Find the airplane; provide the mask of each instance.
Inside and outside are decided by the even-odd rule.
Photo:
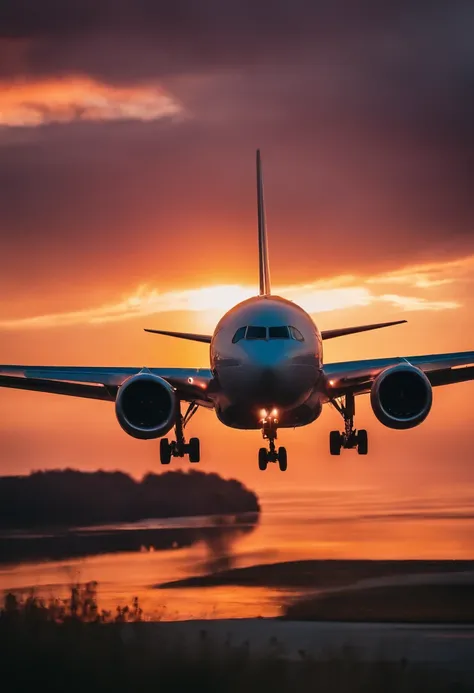
[[[222,317],[212,335],[150,329],[144,330],[150,333],[210,344],[210,368],[84,367],[0,365],[0,386],[115,402],[116,418],[125,432],[138,439],[160,439],[160,462],[167,466],[173,457],[189,456],[190,463],[200,462],[200,440],[194,437],[187,442],[184,429],[200,407],[213,410],[220,422],[231,428],[260,430],[269,447],[261,447],[258,454],[258,468],[264,472],[269,463],[277,463],[281,472],[287,469],[286,447],[275,447],[279,429],[301,427],[312,423],[320,416],[324,404],[330,404],[338,411],[344,422],[344,431],[331,431],[329,439],[330,455],[340,455],[341,449],[356,449],[361,456],[368,454],[368,437],[366,429],[356,430],[354,424],[356,396],[368,393],[373,413],[382,424],[391,429],[410,429],[422,423],[431,411],[434,387],[474,379],[474,351],[350,361],[324,364],[322,341],[405,323],[403,320],[320,331],[309,314],[295,303],[273,294],[271,289],[261,156],[256,150],[259,278],[259,294],[238,304]],[[173,428],[176,437],[171,442],[166,436]],[[187,410],[182,415],[182,403],[187,403]]]

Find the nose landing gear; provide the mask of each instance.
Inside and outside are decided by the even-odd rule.
[[[166,438],[160,439],[160,458],[161,464],[166,465],[170,464],[171,457],[183,457],[188,454],[190,463],[198,463],[200,460],[200,442],[198,438],[191,438],[187,444],[184,435],[184,429],[198,409],[198,404],[191,402],[184,416],[181,415],[180,403],[178,403],[178,413],[175,424],[175,429],[176,441],[170,441]]]
[[[330,455],[340,455],[341,448],[346,449],[350,449],[357,448],[358,454],[365,455],[368,453],[368,435],[365,429],[358,430],[354,429],[355,402],[355,398],[353,394],[349,394],[344,397],[330,401],[344,419],[345,428],[344,432],[334,431],[330,431]]]
[[[261,471],[265,471],[269,463],[278,463],[280,471],[287,471],[287,452],[285,447],[276,448],[275,441],[277,438],[277,431],[278,419],[273,415],[265,415],[262,419],[262,433],[263,439],[269,441],[269,447],[268,451],[265,447],[260,447],[258,458],[258,466]]]

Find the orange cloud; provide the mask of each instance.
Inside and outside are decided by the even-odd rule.
[[[397,270],[372,277],[366,281],[370,284],[391,284],[408,285],[419,288],[430,288],[454,283],[472,275],[472,271],[474,267],[474,255],[452,261],[430,263],[423,265],[417,265]]]
[[[72,76],[63,79],[59,78],[35,81],[27,80],[0,83],[0,101],[2,105],[0,112],[0,126],[15,127],[35,127],[53,122],[64,123],[81,120],[89,121],[132,120],[148,121],[179,114],[182,110],[180,104],[170,95],[156,85],[125,87],[119,87],[99,82],[87,77],[79,76]]]
[[[455,300],[440,299],[429,292],[438,285],[462,280],[455,272],[474,269],[474,257],[454,263],[436,265],[437,276],[444,276],[436,282],[433,278],[434,266],[407,268],[381,276],[364,278],[352,276],[342,276],[307,284],[275,288],[274,292],[296,302],[311,314],[358,307],[365,307],[383,303],[405,311],[437,311],[457,309],[462,305]],[[9,330],[56,327],[74,325],[118,322],[139,317],[180,311],[216,313],[216,320],[234,305],[256,294],[255,288],[251,286],[229,285],[217,285],[191,289],[161,292],[155,288],[142,286],[130,296],[126,296],[114,302],[77,311],[51,313],[30,317],[12,319],[0,321],[0,329]],[[410,285],[410,295],[385,291],[388,286]],[[383,291],[377,292],[376,287],[380,284]]]

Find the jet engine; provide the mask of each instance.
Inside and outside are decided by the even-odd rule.
[[[168,433],[175,423],[177,408],[177,398],[174,390],[166,380],[149,372],[141,372],[136,375],[130,377],[119,388],[115,404],[117,418],[122,428],[131,436],[141,439],[153,439],[161,437]]]
[[[381,372],[374,381],[370,393],[370,398],[373,411],[380,422],[391,429],[407,429],[412,428],[422,423],[429,413],[432,405],[432,386],[425,374],[417,368],[407,363],[390,367]]]

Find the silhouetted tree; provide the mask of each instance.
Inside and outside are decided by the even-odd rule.
[[[260,511],[256,495],[237,480],[226,480],[214,473],[205,473],[194,470],[185,473],[181,471],[167,472],[159,475],[148,473],[140,482],[121,472],[85,472],[69,469],[64,470],[38,471],[26,476],[0,477],[0,528],[18,528],[56,526],[75,526],[119,522],[137,521],[142,519],[199,515],[216,515]]]

